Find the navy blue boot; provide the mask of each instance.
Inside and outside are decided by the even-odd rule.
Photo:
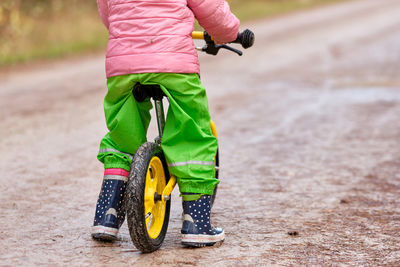
[[[186,201],[184,200],[190,198],[196,195],[190,194],[182,193],[183,201],[183,223],[181,231],[182,237],[182,244],[187,246],[194,247],[198,247],[211,246],[217,243],[217,242],[221,242],[225,239],[225,235],[223,229],[213,227],[210,222],[210,202],[211,196],[207,195],[202,195],[199,199],[191,201]]]
[[[123,200],[129,173],[125,170],[121,169],[106,169],[104,173],[104,178],[101,191],[97,203],[93,227],[92,226],[91,234],[93,238],[105,241],[112,241],[116,239],[120,227],[124,221],[125,217],[125,210]]]

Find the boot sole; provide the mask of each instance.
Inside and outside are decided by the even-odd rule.
[[[186,234],[182,234],[182,244],[186,246],[193,247],[199,247],[212,246],[219,242],[221,243],[225,240],[225,235],[226,234],[222,233],[218,235],[200,235]]]
[[[114,228],[107,227],[99,225],[97,226],[93,226],[91,232],[92,237],[95,239],[97,239],[103,241],[114,241],[117,239],[118,229]]]

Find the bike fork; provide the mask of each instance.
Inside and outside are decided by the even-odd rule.
[[[155,142],[160,145],[161,143],[162,134],[164,129],[165,123],[165,118],[163,105],[163,101],[159,99],[154,99],[155,105],[155,109],[157,120],[158,129],[159,133],[159,137],[157,138],[156,138]],[[164,202],[171,199],[171,194],[176,184],[176,177],[173,175],[171,175],[169,180],[162,193],[160,197],[160,200]]]

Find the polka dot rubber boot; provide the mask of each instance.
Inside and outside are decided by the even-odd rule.
[[[210,222],[210,202],[211,196],[203,195],[198,199],[194,201],[183,201],[183,223],[181,231],[182,237],[182,244],[186,246],[197,247],[212,246],[218,242],[222,242],[225,238],[225,235],[223,229],[213,227]],[[185,200],[185,195],[189,195],[184,193],[183,197]]]
[[[125,218],[125,211],[123,203],[123,199],[128,179],[129,172],[123,169],[105,169],[103,182],[97,203],[93,227],[92,226],[91,234],[93,238],[105,241],[112,241],[116,239],[119,229]]]

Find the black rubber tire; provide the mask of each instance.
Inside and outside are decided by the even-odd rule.
[[[144,207],[144,195],[146,176],[149,164],[153,156],[156,156],[160,158],[162,162],[166,178],[166,182],[167,184],[170,177],[164,155],[159,145],[149,142],[147,142],[140,146],[135,155],[131,166],[125,200],[127,219],[130,235],[135,247],[144,253],[150,253],[160,248],[164,240],[168,226],[170,211],[170,199],[166,203],[166,208],[164,222],[159,236],[155,239],[150,238],[148,234],[145,220]]]

